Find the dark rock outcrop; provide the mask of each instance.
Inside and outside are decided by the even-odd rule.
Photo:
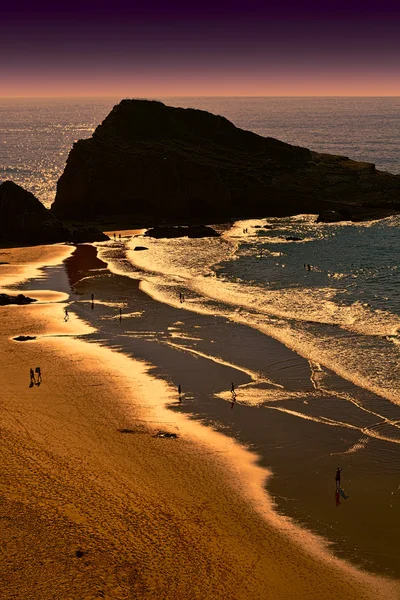
[[[28,336],[20,335],[18,336],[14,338],[12,338],[16,341],[24,342],[25,341],[31,341],[36,339],[36,336]]]
[[[132,250],[137,251],[141,251],[148,250],[148,248],[143,246],[137,246]]]
[[[318,213],[324,210],[342,210],[353,206],[366,207],[366,213],[373,211],[383,215],[395,211],[400,194],[400,176],[377,171],[373,164],[356,162],[345,157],[321,154],[239,129],[226,119],[200,110],[167,107],[160,102],[141,100],[122,100],[98,127],[90,139],[77,141],[70,152],[65,170],[58,183],[56,197],[51,210],[58,218],[91,219],[104,215],[126,215],[144,224],[165,219],[177,222],[259,216],[283,216],[301,212]],[[385,208],[377,208],[383,201]]]
[[[352,220],[352,214],[350,210],[327,210],[319,214],[316,220],[317,223],[321,222],[326,223],[330,223],[344,221],[348,221]]]
[[[38,300],[34,299],[27,297],[22,294],[20,294],[16,296],[9,295],[4,293],[0,293],[0,306],[10,305],[11,304],[22,305],[26,305],[36,301]]]
[[[0,185],[0,244],[16,244],[27,245],[67,241],[69,233],[66,227],[31,193],[11,181],[6,181]]]
[[[213,228],[202,225],[194,225],[190,226],[161,226],[152,228],[146,231],[144,235],[155,238],[178,238],[183,237],[194,238],[215,237],[219,237],[219,235]]]
[[[69,241],[74,244],[78,244],[88,242],[108,241],[111,238],[96,228],[87,226],[89,227],[82,226],[82,227],[70,228]]]
[[[20,245],[24,246],[38,244],[44,244],[68,241],[74,243],[101,241],[110,239],[105,234],[93,227],[79,227],[71,229],[54,216],[34,195],[11,181],[6,181],[0,185],[0,245]]]

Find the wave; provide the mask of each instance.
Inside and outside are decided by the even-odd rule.
[[[297,280],[294,287],[279,287],[279,279],[261,284],[259,280],[253,281],[246,278],[240,268],[242,260],[254,270],[259,240],[251,241],[252,234],[261,224],[273,224],[280,228],[292,226],[306,228],[310,237],[320,239],[321,232],[317,227],[317,236],[310,236],[310,229],[315,228],[315,215],[300,215],[285,219],[269,219],[238,222],[220,238],[160,240],[145,238],[148,251],[139,253],[132,250],[139,240],[136,236],[127,246],[126,261],[114,257],[103,248],[102,259],[107,261],[111,270],[141,280],[141,289],[159,301],[175,306],[180,306],[179,295],[181,291],[185,294],[185,309],[205,314],[217,314],[239,323],[248,325],[277,339],[302,356],[331,370],[350,381],[396,403],[400,403],[399,380],[399,347],[400,317],[395,311],[378,309],[350,294],[346,286],[337,288],[336,282],[349,279],[349,271],[330,274],[331,286],[301,285],[302,272],[296,273]],[[272,268],[274,259],[286,260],[285,256],[275,257],[271,248],[264,248],[268,269]],[[397,217],[391,217],[373,227],[384,229],[388,221],[390,227],[396,226]],[[327,245],[337,228],[325,227],[322,236],[328,236]],[[348,228],[354,236],[354,229],[362,230],[359,224]]]

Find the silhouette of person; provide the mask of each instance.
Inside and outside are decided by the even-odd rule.
[[[35,378],[34,371],[31,367],[30,369],[30,383],[29,387],[32,387],[35,383]]]
[[[181,391],[181,384],[179,384],[178,387],[178,392],[179,400],[180,404],[182,402]]]
[[[338,467],[337,466],[336,476],[335,474],[336,487],[338,488],[340,487],[341,479],[341,473],[342,469]]]
[[[91,308],[93,311],[94,307],[94,295],[92,292],[91,297]]]
[[[68,309],[66,306],[64,309],[65,316],[64,314],[64,321],[68,321],[69,320],[69,316]]]
[[[231,395],[232,399],[231,404],[231,409],[233,408],[236,401],[236,395],[234,383],[232,381],[231,386]]]
[[[119,241],[121,241],[121,234],[119,234]]]
[[[114,241],[116,241],[116,233],[114,233]]]
[[[119,321],[121,324],[122,318],[122,309],[120,306],[119,311]]]
[[[307,264],[307,270],[310,271],[311,271],[311,267],[310,264]]]
[[[35,369],[36,375],[37,373],[37,378],[36,385],[38,385],[39,386],[42,381],[42,379],[41,368],[37,366]]]

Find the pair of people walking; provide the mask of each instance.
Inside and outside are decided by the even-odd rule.
[[[30,383],[29,387],[33,387],[33,385],[37,385],[38,386],[41,384],[42,380],[41,368],[36,366],[35,371],[31,368],[30,369]]]

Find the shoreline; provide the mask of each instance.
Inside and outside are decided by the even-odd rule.
[[[398,428],[383,400],[328,371],[323,372],[281,343],[246,325],[233,323],[221,316],[190,312],[176,301],[174,305],[153,300],[124,259],[121,244],[111,245],[99,253],[106,261],[111,258],[113,274],[88,279],[80,288],[83,298],[97,285],[104,302],[99,308],[100,343],[120,350],[129,355],[159,365],[153,369],[156,376],[170,381],[174,387],[181,383],[190,392],[180,409],[190,417],[236,439],[242,446],[250,448],[261,457],[261,465],[275,473],[268,483],[268,492],[275,499],[275,511],[292,518],[303,527],[328,540],[336,555],[373,573],[395,578],[399,577],[397,548],[388,532],[397,526],[393,510],[387,511],[387,497],[391,500],[389,509],[397,506],[398,464],[392,441],[376,428],[377,420],[383,420],[397,434]],[[339,510],[335,505],[333,479],[337,461],[345,463],[344,487],[353,499]],[[229,411],[230,383],[238,374],[217,365],[225,364],[249,375],[257,371],[257,385],[251,385],[249,377],[239,381],[239,397],[234,411]],[[122,326],[115,323],[113,298],[122,302],[124,315]],[[77,304],[80,312],[90,323],[93,313],[85,308],[84,301]],[[376,463],[380,455],[386,458],[384,465]],[[383,534],[377,538],[376,529],[378,522]],[[329,382],[329,390],[324,388],[322,377]],[[228,361],[218,360],[218,356],[229,357]]]
[[[10,513],[22,502],[24,514],[36,514],[35,523],[53,515],[53,523],[44,527],[52,550],[57,548],[56,538],[62,531],[65,544],[59,558],[46,556],[47,548],[41,547],[38,558],[49,567],[45,579],[77,598],[83,597],[82,584],[90,573],[90,590],[93,598],[94,575],[100,578],[107,597],[119,598],[134,590],[148,597],[186,598],[189,589],[192,598],[221,597],[260,598],[269,592],[273,598],[331,597],[368,598],[385,588],[388,599],[398,591],[398,583],[363,573],[330,555],[320,546],[316,556],[304,549],[304,545],[320,545],[316,538],[275,514],[262,486],[267,471],[256,465],[256,456],[239,447],[236,442],[166,409],[164,405],[174,400],[171,388],[147,367],[107,348],[74,337],[91,332],[80,319],[72,318],[67,324],[59,322],[63,304],[37,304],[26,307],[7,307],[0,313],[8,338],[3,340],[6,410],[2,412],[2,430],[17,446],[17,457],[27,459],[26,465],[14,460],[7,467],[8,482],[1,487]],[[19,373],[33,360],[40,348],[44,383],[30,391],[22,380],[14,390]],[[171,426],[171,421],[179,424],[178,440],[163,440],[152,437],[159,427]],[[60,566],[65,560],[68,547],[68,577],[57,583],[51,573],[51,564]],[[37,341],[19,344],[9,338],[17,332],[39,333]],[[83,549],[87,559],[77,559],[71,549],[90,542],[90,550]],[[261,506],[280,529],[276,529],[255,513]],[[116,530],[130,546],[129,552],[116,538]],[[72,572],[78,576],[74,590],[70,590]],[[42,586],[40,598],[46,598],[51,589]],[[135,526],[136,534],[126,530],[126,521]],[[84,578],[79,561],[87,560]],[[149,387],[156,400],[148,405]],[[36,539],[40,546],[43,538],[38,527]],[[116,528],[104,527],[108,519]],[[21,530],[28,532],[28,518]],[[9,445],[4,461],[11,457]],[[118,429],[134,431],[123,435]],[[76,546],[67,543],[70,535]],[[31,394],[38,392],[32,404]],[[146,502],[153,505],[149,512]]]

